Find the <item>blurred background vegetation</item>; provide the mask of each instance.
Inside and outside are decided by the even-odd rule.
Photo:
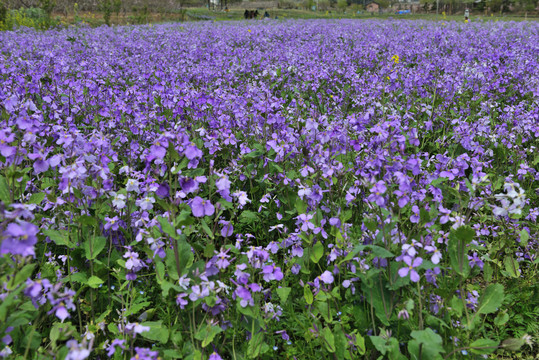
[[[377,17],[381,18],[394,17],[414,19],[463,20],[464,9],[470,9],[471,20],[482,18],[512,20],[539,19],[539,0],[76,0],[0,0],[0,30],[9,30],[20,27],[27,27],[42,29],[80,24],[92,26],[123,24],[140,24],[177,21],[223,20],[242,20],[246,9],[259,11],[259,19],[266,17],[282,19],[287,18],[356,18]]]

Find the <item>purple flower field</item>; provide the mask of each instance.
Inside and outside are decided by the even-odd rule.
[[[539,22],[450,23],[390,20],[223,22],[67,29],[42,32],[26,29],[0,34],[0,357],[22,359],[379,359],[533,358],[539,344],[539,230]]]

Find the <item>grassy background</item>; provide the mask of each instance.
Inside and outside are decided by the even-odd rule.
[[[114,14],[111,18],[111,24],[154,23],[185,21],[205,21],[212,20],[216,21],[237,20],[243,20],[244,9],[231,9],[227,12],[220,10],[209,10],[205,8],[186,8],[185,16],[178,12],[158,13],[150,13],[142,20],[135,14],[128,13],[117,16]],[[343,18],[350,19],[366,19],[375,18],[386,19],[390,18],[397,19],[443,21],[464,21],[463,15],[453,15],[445,16],[433,14],[408,14],[404,15],[388,14],[356,14],[349,10],[345,14],[338,10],[314,12],[314,11],[294,9],[268,9],[271,18],[286,19],[339,19]],[[538,21],[538,17],[519,15],[505,15],[493,14],[492,16],[476,15],[472,15],[470,21],[522,21],[527,20]],[[78,20],[93,26],[104,25],[103,15],[100,13],[83,12],[78,14]],[[66,23],[71,24],[75,22],[75,17],[73,13],[67,16],[57,15],[57,18]],[[260,15],[259,20],[265,10],[259,10]]]

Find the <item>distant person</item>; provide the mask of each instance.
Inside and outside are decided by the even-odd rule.
[[[464,13],[465,21],[467,22],[469,19],[469,10],[470,9],[466,8]]]
[[[270,18],[270,16],[268,12],[266,11],[265,10],[264,17],[265,18]]]
[[[250,12],[246,9],[244,13],[244,17],[245,19],[249,19]]]
[[[257,11],[256,9],[253,15],[253,19],[257,19],[259,15],[258,9]]]

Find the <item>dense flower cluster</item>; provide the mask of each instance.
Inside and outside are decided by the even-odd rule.
[[[134,359],[176,358],[209,359],[231,358],[236,352],[250,358],[284,356],[307,358],[321,349],[342,358],[357,358],[368,350],[413,358],[421,340],[417,328],[441,344],[429,348],[436,355],[459,348],[456,340],[442,343],[430,328],[451,339],[471,340],[481,316],[495,312],[502,304],[486,306],[481,295],[485,286],[464,279],[479,278],[490,284],[498,268],[514,280],[523,277],[529,264],[537,263],[539,197],[539,25],[535,23],[439,23],[392,21],[293,21],[260,23],[180,24],[131,27],[72,28],[39,33],[28,30],[0,33],[0,206],[1,256],[0,355],[33,351],[44,356],[62,355],[70,359],[121,356]],[[394,339],[404,331],[415,340],[405,349]],[[502,297],[497,286],[486,289]],[[395,325],[414,320],[418,326]],[[363,338],[371,336],[367,349]]]

